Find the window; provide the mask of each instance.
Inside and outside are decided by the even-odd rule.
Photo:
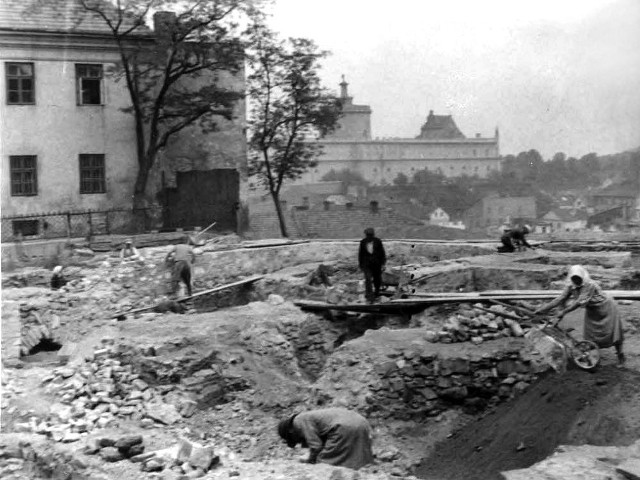
[[[105,178],[105,163],[104,154],[80,154],[80,193],[85,194],[106,193]]]
[[[102,86],[103,70],[102,65],[88,64],[76,64],[77,100],[79,105],[102,105]]]
[[[36,220],[16,220],[12,221],[13,236],[34,236],[39,234],[39,220],[35,219]]]
[[[35,99],[34,67],[33,63],[6,63],[7,99],[7,104],[35,104]]]
[[[37,156],[33,155],[24,155],[22,156],[10,156],[11,188],[11,196],[28,196],[37,195]]]

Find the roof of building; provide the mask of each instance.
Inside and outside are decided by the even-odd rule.
[[[421,128],[421,133],[415,138],[422,139],[463,139],[467,137],[459,130],[451,115],[435,115],[431,109],[424,125]]]
[[[624,183],[613,184],[597,192],[592,193],[593,196],[606,196],[623,197],[627,197],[636,198],[640,193],[640,189],[636,183],[632,181],[622,182]]]
[[[103,19],[97,14],[85,10],[78,0],[1,0],[0,5],[0,30],[29,31],[60,33],[76,33],[111,34],[111,30]],[[113,9],[113,5],[103,0],[95,0],[94,3],[102,2],[107,9]],[[148,28],[139,26],[139,33],[149,33]],[[133,22],[129,19],[128,25],[126,18],[122,26],[133,26]]]
[[[588,216],[586,212],[581,210],[577,210],[573,211],[569,209],[557,208],[552,210],[546,214],[542,218],[545,220],[550,220],[552,219],[563,222],[573,222],[582,220],[586,220]]]

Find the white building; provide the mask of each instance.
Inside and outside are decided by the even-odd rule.
[[[399,173],[403,173],[410,178],[418,171],[426,169],[451,177],[467,175],[484,178],[493,170],[500,170],[499,136],[497,128],[494,137],[484,138],[478,134],[473,138],[467,138],[458,128],[450,115],[435,115],[431,110],[419,135],[413,138],[372,139],[370,123],[371,110],[369,106],[352,104],[353,97],[349,96],[347,82],[343,80],[341,84],[341,97],[343,105],[343,115],[340,121],[340,128],[320,141],[324,151],[318,160],[318,165],[304,174],[298,183],[314,183],[321,180],[323,176],[332,170],[339,171],[347,169],[358,173],[373,185],[390,184]]]

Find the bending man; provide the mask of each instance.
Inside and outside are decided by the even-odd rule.
[[[165,262],[173,261],[172,276],[172,295],[177,293],[180,281],[181,281],[186,285],[188,296],[192,296],[192,289],[191,282],[192,272],[191,267],[195,260],[195,254],[190,244],[191,243],[190,238],[186,235],[184,244],[175,245],[165,258]]]
[[[371,428],[367,420],[357,413],[343,408],[329,408],[299,413],[281,421],[278,426],[278,433],[291,449],[298,444],[309,449],[308,463],[315,463],[319,462],[356,469],[360,468],[373,462],[373,456],[371,444]]]

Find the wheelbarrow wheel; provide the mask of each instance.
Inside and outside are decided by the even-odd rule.
[[[593,342],[585,340],[576,343],[571,352],[571,356],[574,363],[580,368],[586,370],[592,370],[596,368],[600,360],[600,352],[598,346]]]

